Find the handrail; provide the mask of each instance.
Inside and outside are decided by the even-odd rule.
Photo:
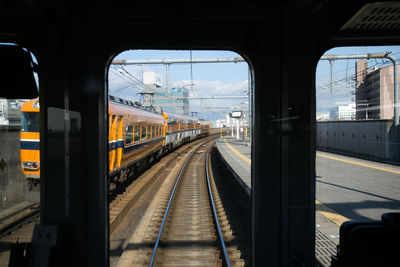
[[[224,253],[221,253],[224,261],[224,265],[228,267],[230,267],[230,263],[225,244],[222,233],[220,227],[217,215],[213,198],[211,188],[209,174],[209,154],[210,148],[207,152],[206,159],[206,173],[208,188],[210,199],[210,204],[212,208],[213,212],[213,216],[215,224],[215,227],[218,233],[219,244],[220,250]]]

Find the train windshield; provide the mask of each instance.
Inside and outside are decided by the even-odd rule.
[[[22,115],[22,131],[25,132],[39,132],[40,127],[39,118],[39,112],[23,112]]]

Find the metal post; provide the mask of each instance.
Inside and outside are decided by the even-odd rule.
[[[331,95],[333,95],[333,64],[334,60],[329,60],[330,66],[330,87]]]
[[[231,127],[231,137],[234,137],[233,126],[233,120],[231,117],[230,121]]]
[[[170,81],[169,72],[170,64],[166,64],[166,89],[168,96],[170,92],[170,90],[169,90],[170,88]]]
[[[392,61],[394,68],[394,124],[398,129],[399,125],[399,71],[397,61],[393,56],[389,55],[385,56]]]
[[[236,121],[236,126],[237,130],[236,128],[236,135],[237,133],[236,139],[239,140],[240,139],[239,132],[239,118],[237,118]]]
[[[388,58],[392,61],[394,68],[394,78],[393,76],[394,82],[394,125],[395,143],[397,144],[397,148],[395,153],[397,161],[399,162],[400,160],[400,138],[399,131],[400,133],[399,124],[399,71],[397,62],[396,58],[393,57],[389,55],[386,57]]]
[[[142,81],[142,91],[143,93],[145,88],[144,87],[144,78],[143,65],[139,65],[141,66]]]

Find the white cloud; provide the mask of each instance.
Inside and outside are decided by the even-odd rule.
[[[239,82],[228,82],[228,83],[220,81],[207,81],[193,80],[193,91],[191,92],[191,96],[241,96],[245,95],[244,91],[247,90],[248,85],[248,81],[246,80]],[[183,81],[174,82],[172,86],[178,87],[183,86],[187,87],[187,88],[191,89],[191,80],[181,80]]]

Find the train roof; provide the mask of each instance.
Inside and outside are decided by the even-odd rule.
[[[150,121],[160,123],[165,121],[165,120],[161,113],[160,113],[150,110],[139,107],[141,106],[136,105],[131,101],[112,96],[109,96],[109,111],[116,114],[123,115],[132,115],[134,116],[136,120],[143,121]],[[134,114],[131,113],[133,112]]]
[[[24,103],[21,108],[21,112],[39,112],[40,108],[39,103],[39,99],[37,98],[32,100],[31,100]]]
[[[201,120],[199,118],[185,115],[173,113],[171,112],[163,112],[165,113],[169,116],[167,117],[180,118],[178,119],[193,120],[197,121]]]

